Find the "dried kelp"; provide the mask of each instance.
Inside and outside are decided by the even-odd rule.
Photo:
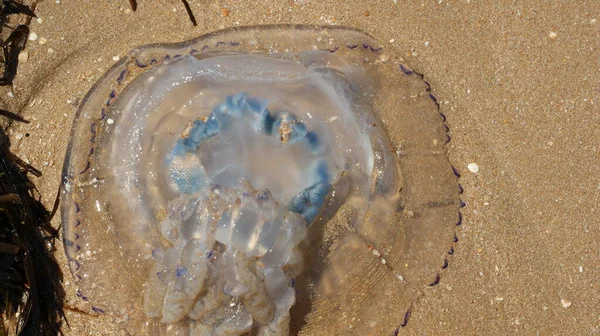
[[[3,64],[2,68],[3,70],[0,76],[0,85],[11,85],[16,74],[18,62],[18,55],[25,48],[29,31],[27,24],[19,24],[12,28],[8,25],[9,15],[21,14],[27,17],[26,23],[30,21],[31,17],[35,17],[33,10],[29,7],[13,0],[2,0],[0,4],[0,29],[7,27],[11,28],[11,33],[6,37],[0,34],[0,44],[2,51],[0,58]]]
[[[61,324],[64,317],[63,304],[62,274],[56,260],[53,256],[54,241],[58,236],[58,231],[50,226],[50,220],[54,211],[50,213],[35,195],[36,189],[27,176],[27,172],[39,173],[36,169],[17,158],[9,149],[9,141],[4,131],[0,128],[0,311],[4,312],[4,330],[7,334],[9,330],[19,335],[57,335],[60,331]]]

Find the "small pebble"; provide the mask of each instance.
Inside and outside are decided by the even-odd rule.
[[[42,44],[42,45],[47,43],[48,41],[46,38],[42,37],[39,39],[39,43]]]
[[[17,140],[21,140],[22,139],[24,135],[21,133],[17,133],[15,136],[15,137]]]
[[[430,42],[429,41],[425,41],[424,44],[424,46],[429,46]]]
[[[28,39],[31,41],[36,41],[38,39],[38,35],[34,32],[31,32]]]
[[[47,51],[49,53],[53,53],[54,51],[54,49],[50,48],[48,48]]]
[[[557,33],[552,31],[549,33],[549,38],[551,39],[555,39],[557,37]]]
[[[478,164],[474,163],[469,163],[467,167],[469,171],[470,171],[475,174],[477,174],[479,172],[479,168]]]
[[[395,39],[391,39],[390,38],[389,43],[394,43],[395,41]]]
[[[40,24],[44,23],[43,22],[43,19],[41,18],[37,18],[37,22]]]
[[[569,300],[563,299],[561,299],[560,303],[563,308],[569,308],[572,304]]]
[[[12,91],[8,91],[7,94],[8,97],[10,98],[14,98],[14,95]]]
[[[116,55],[112,57],[112,60],[115,61],[119,61],[120,60],[120,56]]]
[[[112,118],[108,118],[107,120],[107,124],[109,124],[109,125],[114,123],[114,120]]]
[[[18,61],[22,63],[27,62],[29,56],[27,51],[21,51],[18,56]]]
[[[223,8],[222,7],[221,12],[222,17],[228,17],[230,13],[230,10],[227,8]]]

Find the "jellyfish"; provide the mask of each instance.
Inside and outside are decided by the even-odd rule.
[[[339,335],[392,334],[407,322],[412,304],[424,286],[438,284],[440,271],[446,267],[455,242],[454,227],[460,223],[460,191],[456,174],[447,158],[444,145],[449,139],[445,122],[427,82],[366,33],[348,28],[300,26],[261,26],[224,30],[181,43],[138,47],[111,68],[90,90],[76,114],[64,167],[62,215],[66,254],[81,297],[94,313],[109,315],[132,334],[164,335]]]

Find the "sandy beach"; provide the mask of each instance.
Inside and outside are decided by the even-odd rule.
[[[78,102],[112,64],[134,47],[151,43],[184,41],[215,30],[237,26],[286,23],[351,26],[367,32],[402,57],[402,61],[426,77],[446,117],[452,139],[446,146],[450,161],[461,175],[463,224],[456,229],[459,241],[438,286],[426,288],[413,307],[409,324],[400,330],[401,335],[600,335],[600,126],[600,3],[592,1],[534,1],[512,2],[444,1],[346,1],[324,0],[224,1],[188,0],[199,26],[193,27],[180,0],[138,0],[138,11],[131,12],[128,1],[46,0],[39,3],[29,29],[38,36],[27,44],[28,59],[20,64],[13,88],[2,88],[0,102],[32,122],[27,125],[15,123],[9,130],[13,151],[43,172],[43,177],[34,180],[47,206],[51,207],[60,183],[60,176],[70,129]],[[125,333],[107,319],[82,313],[90,308],[78,300],[61,245],[57,253],[64,267],[69,326],[64,328],[65,335],[119,335]],[[471,162],[480,166],[477,174],[466,168]],[[57,215],[54,225],[61,224]]]

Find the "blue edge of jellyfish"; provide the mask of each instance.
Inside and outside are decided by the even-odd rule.
[[[217,135],[220,129],[227,126],[233,118],[240,117],[244,114],[251,114],[258,116],[256,124],[251,126],[257,131],[270,136],[285,122],[289,125],[289,134],[284,142],[288,144],[303,143],[312,154],[319,154],[325,149],[317,133],[308,130],[305,124],[300,121],[292,114],[288,112],[272,113],[261,100],[243,93],[233,95],[227,96],[225,102],[214,107],[212,113],[204,120],[195,120],[188,130],[187,134],[178,140],[166,160],[167,166],[170,166],[175,158],[183,156],[187,153],[195,153],[203,142]],[[331,176],[325,160],[318,160],[313,168],[312,177],[314,184],[301,191],[293,197],[288,206],[289,211],[297,213],[305,219],[308,226],[315,220],[324,204],[331,189]],[[171,178],[181,193],[190,194],[199,191],[205,184],[206,178],[202,172],[184,173],[171,168]]]

